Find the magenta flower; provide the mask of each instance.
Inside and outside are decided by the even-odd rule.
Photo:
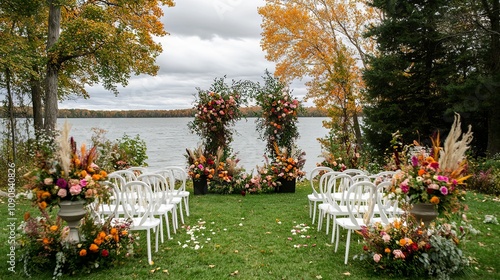
[[[412,156],[411,160],[412,164],[413,167],[417,167],[419,164],[418,158],[416,156]]]
[[[56,185],[61,188],[66,189],[68,184],[66,180],[62,178],[60,178],[56,181]]]
[[[443,186],[440,190],[443,195],[447,195],[448,193],[448,189],[447,188]]]

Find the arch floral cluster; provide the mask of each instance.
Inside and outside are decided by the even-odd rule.
[[[193,121],[188,124],[191,131],[203,138],[200,146],[194,149],[187,149],[188,173],[193,180],[207,179],[210,183],[210,191],[218,193],[233,193],[241,192],[242,194],[274,191],[279,184],[279,179],[293,180],[304,175],[302,168],[305,162],[304,153],[296,148],[295,141],[298,137],[298,130],[296,126],[298,111],[301,107],[299,100],[292,97],[286,86],[266,72],[265,85],[262,87],[255,83],[247,81],[234,81],[230,87],[223,79],[215,79],[214,83],[209,90],[198,89],[198,95],[193,108],[196,112]],[[242,167],[238,166],[239,160],[230,147],[233,137],[235,122],[241,119],[242,115],[240,107],[247,104],[248,98],[254,98],[262,110],[262,116],[257,121],[257,129],[260,133],[261,138],[266,141],[265,165],[257,167],[256,174],[246,172]]]

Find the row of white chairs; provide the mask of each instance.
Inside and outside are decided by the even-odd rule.
[[[310,215],[315,223],[316,208],[319,210],[318,219],[318,231],[322,229],[323,219],[326,216],[326,233],[329,234],[330,220],[332,220],[332,233],[331,242],[335,242],[335,251],[337,251],[339,240],[339,228],[341,227],[348,230],[346,244],[345,262],[347,265],[349,250],[351,231],[358,230],[363,226],[369,225],[375,222],[386,224],[392,221],[401,211],[397,206],[397,202],[387,199],[383,192],[391,186],[390,180],[395,172],[382,172],[378,174],[370,176],[365,174],[360,170],[350,169],[343,172],[337,172],[327,167],[317,167],[311,173],[309,178],[313,192],[308,197],[310,209]],[[319,181],[315,178],[321,174]]]
[[[111,192],[111,198],[109,203],[100,205],[96,210],[99,218],[106,219],[111,216],[113,220],[131,219],[132,222],[130,230],[147,230],[148,261],[152,263],[151,248],[151,242],[150,231],[152,230],[156,233],[155,248],[158,252],[158,247],[159,233],[162,243],[164,242],[163,223],[165,223],[168,239],[171,239],[169,213],[172,221],[172,228],[175,234],[178,227],[178,221],[177,214],[179,209],[182,223],[185,223],[182,212],[183,204],[186,213],[189,217],[189,193],[185,189],[185,185],[187,177],[186,171],[180,167],[168,167],[158,171],[150,172],[143,168],[133,168],[126,170],[116,171],[108,174],[108,185]]]

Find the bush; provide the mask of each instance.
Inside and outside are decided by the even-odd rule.
[[[470,168],[469,172],[473,176],[469,179],[468,188],[482,193],[496,195],[500,195],[500,154],[497,154],[489,158],[479,158],[475,160],[471,160],[469,167]]]

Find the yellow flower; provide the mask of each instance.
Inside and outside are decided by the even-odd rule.
[[[58,230],[58,226],[56,225],[52,225],[50,228],[51,231],[54,232]]]

